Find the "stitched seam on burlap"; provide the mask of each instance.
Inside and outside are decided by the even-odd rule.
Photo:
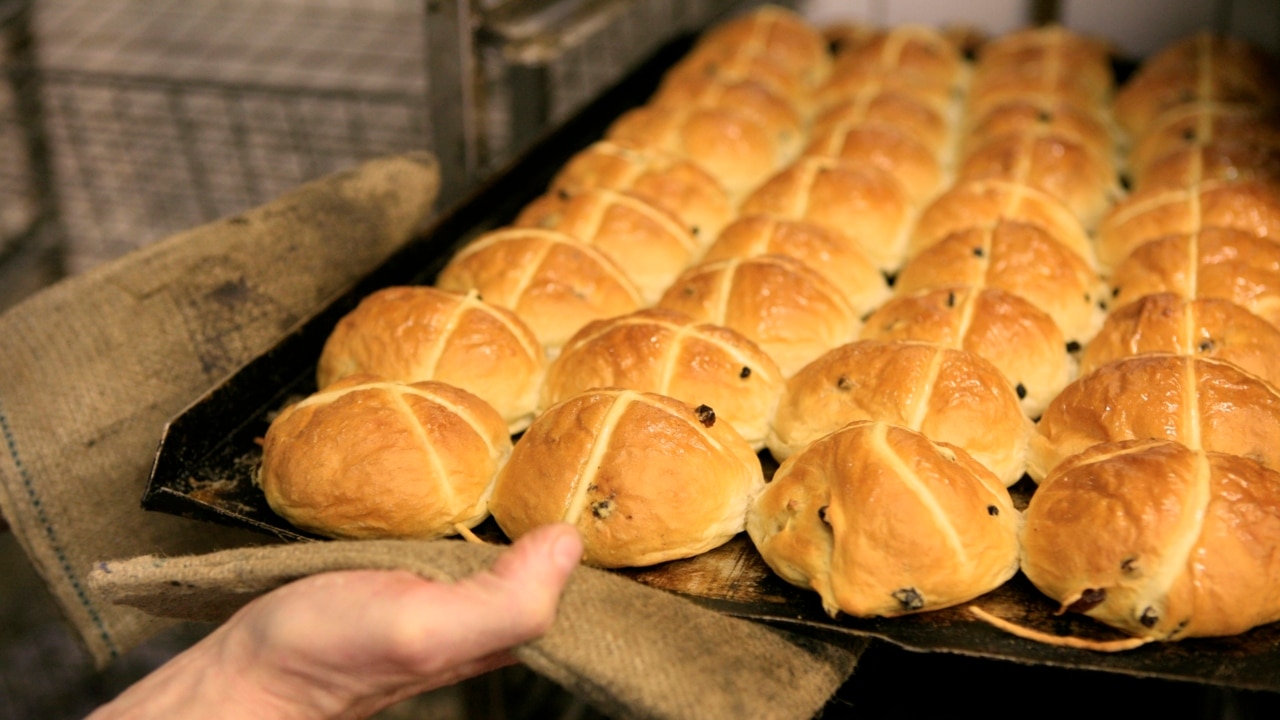
[[[40,498],[30,475],[20,456],[16,440],[2,403],[0,403],[0,434],[2,434],[29,500],[40,524],[44,529],[51,548],[56,555],[60,568],[74,590],[77,597],[97,629],[112,658],[117,658],[119,653],[98,613],[73,570],[61,547],[55,530],[49,522]]]

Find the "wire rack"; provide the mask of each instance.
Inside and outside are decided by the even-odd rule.
[[[427,147],[430,130],[420,2],[369,0],[360,3],[329,0],[44,0],[35,6],[35,35],[40,43],[45,129],[49,138],[60,220],[66,232],[68,272],[76,272],[170,234],[262,203],[306,181],[377,155]]]
[[[739,0],[517,0],[446,3],[421,0],[111,0],[0,0],[2,5],[27,7],[42,108],[36,124],[49,145],[42,168],[23,163],[33,116],[19,116],[14,98],[0,96],[0,147],[11,160],[0,172],[0,237],[16,238],[53,204],[64,237],[66,272],[75,273],[178,231],[252,207],[319,176],[378,155],[426,148],[439,150],[449,181],[444,200],[453,200],[537,136],[549,124],[559,122],[667,40],[748,2]],[[444,81],[458,81],[436,67],[449,44],[429,49],[430,38],[451,38],[437,27],[442,6],[471,14],[457,19],[458,32],[473,34],[456,43],[474,83],[465,95],[474,106],[456,129],[442,121],[456,117],[438,92]],[[475,136],[456,173],[449,166],[457,135]],[[502,17],[522,22],[523,34],[498,29]]]

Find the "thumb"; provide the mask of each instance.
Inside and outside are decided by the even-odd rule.
[[[490,606],[495,617],[502,618],[503,622],[494,624],[492,637],[476,638],[480,642],[491,642],[494,650],[535,639],[546,633],[554,621],[561,594],[573,570],[580,562],[583,551],[582,541],[576,528],[563,522],[540,527],[518,539],[498,557],[490,569],[462,580],[459,584],[479,604]]]

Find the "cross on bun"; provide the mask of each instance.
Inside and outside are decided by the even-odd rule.
[[[855,422],[819,439],[784,462],[747,512],[747,531],[766,563],[787,582],[818,592],[829,615],[844,612],[854,616],[895,616],[938,609],[964,602],[1000,586],[1017,572],[1019,515],[1006,489],[987,469],[957,448],[931,440],[921,433],[879,422]]]
[[[1105,442],[1152,438],[1176,441],[1195,449],[1250,457],[1271,468],[1280,468],[1280,393],[1270,384],[1230,363],[1203,357],[1150,353],[1107,363],[1075,381],[1053,400],[1037,424],[1028,455],[1027,471],[1038,482],[1068,457]]]
[[[1102,329],[1081,353],[1080,372],[1086,374],[1111,361],[1147,353],[1167,353],[1207,357],[1229,362],[1276,385],[1280,385],[1280,330],[1238,305],[1226,300],[1215,298],[1188,299],[1172,293],[1158,293],[1141,298],[1112,312]]]
[[[1022,476],[1032,423],[1022,412],[1014,387],[993,364],[968,351],[919,342],[863,340],[841,346],[816,359],[787,381],[767,443],[772,454],[781,461],[820,437],[856,420],[882,421],[923,433],[930,439],[960,447],[995,474],[1008,487]]]
[[[782,388],[783,376],[776,363],[752,341],[726,326],[698,322],[679,312],[655,308],[588,324],[567,343],[549,369],[541,393],[540,408],[548,408],[593,388],[616,387],[670,396],[695,406],[707,405],[715,409],[718,421],[730,423],[754,449],[761,449]]]
[[[459,292],[477,291],[485,301],[512,310],[528,325],[551,356],[582,326],[592,320],[628,313],[645,306],[638,289],[622,269],[599,250],[562,232],[537,228],[508,227],[485,233],[456,253],[439,275],[436,284],[439,288]]]
[[[525,428],[532,420],[547,364],[545,351],[530,329],[513,312],[482,302],[475,293],[461,294],[424,286],[406,286],[381,289],[363,298],[356,308],[339,320],[322,349],[317,368],[317,385],[322,390],[343,377],[356,374],[371,374],[406,384],[432,379],[461,388],[479,396],[501,414],[513,434]]]
[[[765,482],[758,456],[729,423],[718,420],[712,407],[695,407],[666,396],[613,388],[586,391],[544,411],[522,436],[498,478],[490,504],[494,519],[513,540],[541,525],[563,521],[577,526],[585,543],[584,562],[601,567],[645,566],[700,554],[726,542],[744,529],[747,505]]]
[[[1280,618],[1280,474],[1250,459],[1221,453],[1197,451],[1167,440],[1147,439],[1097,445],[1061,463],[1037,488],[1026,511],[1020,567],[1033,584],[1067,610],[1081,612],[1137,636],[1163,640],[1236,634]]]
[[[488,517],[488,502],[498,472],[513,451],[506,423],[486,402],[465,391],[436,381],[400,384],[365,375],[352,375],[282,410],[267,429],[257,481],[273,511],[300,529],[335,538],[436,538],[456,533],[459,527],[472,528]]]

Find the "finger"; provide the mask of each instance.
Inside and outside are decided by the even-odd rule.
[[[433,588],[436,603],[432,614],[421,616],[423,622],[436,627],[424,635],[436,638],[435,648],[462,651],[449,653],[449,662],[457,663],[507,649],[540,637],[552,626],[563,587],[582,556],[582,542],[575,528],[563,523],[540,528],[522,537],[502,553],[489,570],[478,573],[451,585],[438,585]]]
[[[562,523],[540,527],[520,538],[498,558],[488,572],[476,574],[463,582],[464,587],[485,593],[489,597],[501,600],[506,606],[510,624],[507,631],[521,638],[520,643],[541,636],[551,627],[563,589],[574,568],[579,564],[583,551],[582,540],[575,527]]]

